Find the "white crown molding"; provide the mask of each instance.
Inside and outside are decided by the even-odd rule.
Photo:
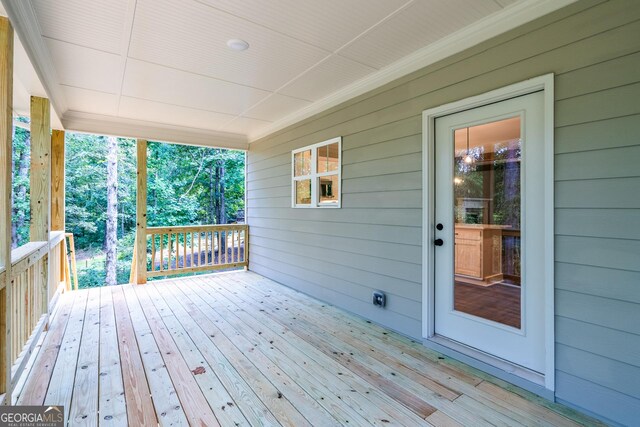
[[[177,126],[124,118],[73,111],[67,111],[62,118],[62,123],[65,129],[82,132],[103,135],[109,135],[132,138],[138,138],[156,141],[208,147],[248,150],[248,140],[245,135]]]
[[[249,135],[249,142],[253,143],[269,135],[358,96],[368,92],[434,63],[458,53],[496,36],[518,27],[573,3],[578,0],[526,0],[514,4],[496,13],[486,17],[407,56],[398,61],[347,86],[322,99],[279,120],[253,134]]]
[[[54,111],[61,120],[62,116],[67,109],[66,99],[59,85],[59,80],[56,72],[48,49],[41,35],[40,28],[36,15],[30,0],[1,0],[6,11],[11,23],[21,42],[37,75],[47,94]]]

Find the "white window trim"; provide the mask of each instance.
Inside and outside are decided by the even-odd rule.
[[[325,141],[300,148],[292,151],[291,156],[291,208],[329,208],[331,209],[341,208],[342,182],[342,137],[336,137]],[[317,147],[338,143],[338,170],[334,171],[317,173]],[[326,176],[338,176],[339,185],[338,192],[338,203],[319,203],[319,190],[317,182],[318,178]],[[311,149],[311,174],[295,177],[295,154]],[[296,204],[296,181],[302,181],[304,180],[311,180],[311,197],[312,203],[308,204]]]

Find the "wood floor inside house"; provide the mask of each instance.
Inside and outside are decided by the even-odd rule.
[[[521,287],[508,284],[498,283],[487,286],[482,286],[456,281],[454,287],[454,308],[459,311],[489,320],[501,323],[519,329],[521,325]]]
[[[64,405],[68,425],[140,426],[167,425],[229,426],[248,425],[387,426],[530,425],[577,426],[595,422],[569,409],[526,394],[475,370],[427,349],[420,344],[353,315],[282,286],[255,273],[243,271],[150,283],[142,286],[127,285],[69,292],[63,295],[17,401],[21,405]]]

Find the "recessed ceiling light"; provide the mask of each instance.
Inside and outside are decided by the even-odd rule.
[[[237,51],[243,51],[249,48],[249,44],[245,41],[240,39],[231,39],[227,41],[227,46],[231,49]]]

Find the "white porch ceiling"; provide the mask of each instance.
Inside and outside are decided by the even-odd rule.
[[[62,119],[62,124],[71,129],[109,133],[107,126],[117,123],[121,132],[136,124],[145,129],[155,129],[160,140],[164,130],[174,138],[184,133],[184,142],[192,142],[189,135],[211,136],[211,145],[241,146],[254,139],[339,100],[339,94],[380,76],[413,55],[465,31],[492,25],[509,14],[525,12],[544,3],[548,9],[556,9],[572,0],[301,0],[2,0],[17,30],[29,44],[28,50]],[[245,39],[251,47],[242,53],[227,49],[226,41],[232,38]]]

